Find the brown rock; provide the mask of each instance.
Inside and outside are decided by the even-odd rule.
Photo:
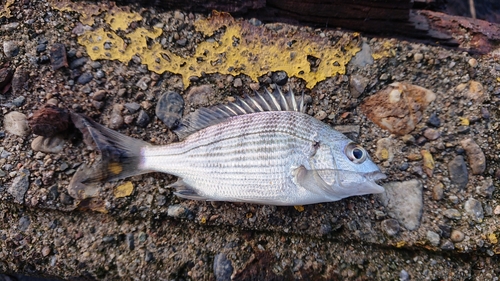
[[[69,114],[67,110],[50,104],[47,104],[39,110],[35,112],[33,116],[29,119],[29,124],[35,134],[46,137],[50,137],[55,135],[68,129],[72,126],[71,123]]]
[[[68,63],[66,53],[66,49],[64,45],[60,43],[53,44],[50,50],[50,59],[53,71],[59,69],[63,67],[68,67]]]
[[[4,93],[8,91],[10,89],[10,85],[12,78],[14,72],[13,72],[12,68],[8,67],[5,67],[0,69],[0,93]]]
[[[16,68],[16,69],[12,79],[12,92],[14,95],[18,95],[22,93],[24,89],[26,89],[27,84],[29,76],[28,72],[22,67],[21,67]]]
[[[433,92],[424,88],[406,83],[401,83],[397,82],[392,84],[387,88],[380,91],[366,99],[361,106],[361,109],[368,118],[382,128],[394,134],[401,135],[407,134],[414,130],[416,125],[422,120],[423,115],[423,111],[431,102],[435,100],[436,96]]]
[[[483,152],[479,146],[472,138],[467,138],[469,139],[465,139],[460,142],[466,153],[468,160],[468,162],[473,174],[483,174],[486,168],[486,161],[485,156]]]
[[[461,92],[464,96],[470,99],[480,102],[482,102],[486,97],[483,85],[476,81],[472,80],[468,82],[460,84],[456,87],[456,92]]]

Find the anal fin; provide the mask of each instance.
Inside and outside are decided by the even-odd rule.
[[[179,180],[172,184],[167,187],[171,188],[175,188],[176,190],[174,194],[179,197],[192,200],[198,200],[207,201],[211,199],[197,193],[191,186],[186,183],[185,183],[183,179],[179,179]]]

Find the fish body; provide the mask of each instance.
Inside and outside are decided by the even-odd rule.
[[[103,155],[103,174],[96,174],[95,178],[116,179],[147,172],[161,172],[176,175],[180,179],[172,185],[176,190],[175,194],[188,199],[243,202],[271,205],[301,205],[335,201],[351,196],[383,192],[383,188],[374,182],[385,177],[371,160],[366,151],[339,132],[333,129],[326,124],[302,112],[303,106],[298,106],[295,97],[290,93],[286,96],[280,93],[259,95],[260,99],[248,98],[237,103],[200,111],[184,121],[184,125],[177,133],[182,137],[186,137],[182,141],[164,146],[153,146],[141,141],[120,134],[104,127],[88,119],[81,119],[80,126],[88,130]]]

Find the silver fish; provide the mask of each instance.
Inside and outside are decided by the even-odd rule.
[[[304,98],[296,98],[291,91],[285,94],[278,88],[272,93],[267,91],[231,103],[210,108],[200,108],[183,120],[176,132],[182,141],[163,146],[153,146],[143,141],[126,136],[103,126],[82,115],[73,113],[72,118],[77,128],[94,141],[101,153],[101,162],[99,168],[75,174],[72,184],[82,184],[104,180],[114,180],[150,172],[162,172],[177,176],[179,180],[170,186],[176,189],[175,195],[188,199],[255,203],[269,205],[303,205],[334,201],[351,196],[378,193],[385,191],[375,181],[386,177],[371,160],[366,150],[326,124],[304,113]]]

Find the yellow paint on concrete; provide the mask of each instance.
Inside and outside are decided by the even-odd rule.
[[[116,198],[120,198],[129,196],[132,194],[134,187],[132,183],[133,182],[128,181],[114,188],[114,195]]]
[[[297,205],[293,207],[299,212],[303,212],[305,209],[304,210],[304,206],[301,205]]]
[[[81,1],[59,0],[49,0],[49,4],[55,9],[64,12],[76,12],[81,15],[79,19],[82,24],[89,25],[94,25],[94,17],[100,14],[105,10],[104,5],[93,4]]]
[[[0,18],[3,17],[9,18],[12,17],[10,8],[14,3],[15,0],[6,0],[4,3],[3,7],[0,7]]]
[[[489,243],[496,244],[498,243],[498,239],[496,235],[494,234],[496,233],[490,233],[488,236],[488,240],[491,242]]]
[[[396,243],[396,247],[399,248],[403,247],[407,244],[406,243],[405,241],[400,241]]]
[[[148,29],[140,27],[129,33],[123,34],[131,40],[125,44],[123,38],[113,31],[120,29],[126,29],[131,22],[141,20],[140,15],[127,11],[110,10],[110,12],[100,10],[104,15],[106,21],[110,26],[110,30],[103,27],[88,31],[78,38],[78,42],[85,46],[90,57],[94,60],[102,59],[117,60],[126,63],[135,55],[139,56],[143,64],[147,65],[149,70],[160,74],[167,71],[182,75],[184,87],[189,86],[189,76],[200,76],[204,73],[216,73],[233,75],[246,74],[255,81],[261,76],[271,71],[285,71],[288,75],[304,79],[308,88],[314,87],[317,83],[337,74],[345,74],[347,64],[360,49],[359,45],[361,41],[358,34],[347,34],[334,43],[317,35],[298,31],[294,34],[286,37],[263,26],[257,27],[246,22],[233,19],[229,14],[215,12],[210,19],[198,20],[195,24],[195,29],[206,36],[210,36],[216,31],[225,28],[218,41],[213,40],[202,42],[197,46],[194,55],[187,57],[181,57],[164,48],[157,42],[147,45],[147,38],[154,39],[163,34],[161,29]],[[78,12],[90,10],[92,14],[96,15],[97,8],[84,9],[74,4],[63,5],[58,4],[58,9],[65,11],[72,10]]]
[[[382,47],[380,50],[374,50],[374,52],[372,54],[373,59],[377,60],[383,58],[390,57],[394,57],[396,54],[394,49],[394,45],[392,41],[388,40],[383,42]]]
[[[470,124],[470,120],[467,118],[463,117],[459,117],[460,123],[460,125],[465,126],[469,126]]]

